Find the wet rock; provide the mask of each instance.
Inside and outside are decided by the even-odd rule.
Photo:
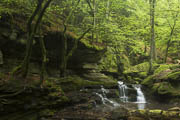
[[[174,107],[169,109],[167,110],[169,111],[180,111],[180,107]]]
[[[150,89],[151,92],[150,93],[156,96],[157,99],[168,102],[168,100],[173,100],[171,99],[176,98],[180,96],[179,90],[180,83],[179,78],[180,80],[180,74],[179,69],[180,71],[180,65],[176,64],[162,64],[161,66],[160,64],[158,68],[154,70],[154,74],[150,76],[143,80],[142,84]],[[162,97],[159,97],[160,96]]]
[[[0,51],[0,64],[1,66],[4,62],[3,61],[3,54],[1,50]]]
[[[18,35],[17,32],[19,32],[15,29],[13,29],[11,35],[10,36],[10,40],[16,40]]]
[[[126,119],[128,114],[127,115],[128,111],[126,108],[121,107],[121,108],[116,109],[111,112],[111,119],[114,120],[122,120],[120,119],[125,120]]]
[[[156,120],[160,119],[167,120],[179,120],[180,116],[180,112],[178,111],[167,111],[157,109],[153,110],[129,110],[128,113],[128,120],[135,120],[131,118],[140,118],[138,119],[136,120]]]

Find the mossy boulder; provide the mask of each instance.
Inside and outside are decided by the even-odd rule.
[[[50,81],[55,80],[56,82],[56,84],[60,85],[64,92],[65,90],[65,92],[72,91],[77,91],[83,88],[90,87],[92,86],[93,89],[93,86],[99,86],[103,85],[106,88],[114,88],[112,87],[117,86],[117,82],[116,80],[112,80],[112,79],[109,81],[95,81],[84,79],[78,76],[68,76],[70,77],[62,78],[51,78],[48,80],[52,80]]]
[[[148,72],[149,67],[149,63],[148,62],[144,62],[144,63],[139,64],[131,67],[125,71],[123,72],[126,74],[131,73],[134,72],[132,73],[141,72]]]
[[[130,75],[131,77],[131,81],[133,82],[134,81],[138,81],[136,82],[141,83],[143,79],[144,79],[148,76],[149,68],[149,62],[145,62],[131,67],[128,69],[124,71],[124,73],[127,77],[127,79]],[[157,68],[159,65],[155,63],[153,65],[153,70]]]
[[[159,83],[155,83],[152,88],[153,92],[158,93],[156,94],[161,95],[172,96],[176,91],[175,90],[170,83],[166,82],[163,82]]]
[[[168,111],[156,109],[152,110],[129,110],[128,113],[128,120],[156,120],[160,119],[167,120],[179,120],[179,118],[180,112],[178,111]]]
[[[167,79],[169,79],[171,83],[172,82],[180,83],[180,71],[176,71],[178,72],[173,72],[167,75]]]
[[[149,76],[145,79],[143,80],[141,84],[145,86],[152,87],[154,82],[154,78],[153,77],[155,76],[151,75]]]
[[[8,82],[9,83],[4,83],[0,90],[1,94],[0,99],[0,107],[1,105],[0,113],[1,119],[4,120],[10,119],[15,120],[14,117],[17,116],[17,120],[19,117],[19,120],[25,119],[30,120],[37,120],[30,117],[29,116],[29,115],[35,118],[36,118],[36,116],[42,117],[40,116],[46,116],[51,115],[48,113],[44,114],[40,114],[45,112],[41,112],[44,111],[46,109],[49,111],[51,111],[50,113],[54,113],[52,111],[55,111],[65,104],[69,102],[68,98],[64,95],[64,93],[61,88],[61,87],[53,83],[48,83],[42,88],[40,88],[36,86],[26,86],[26,88],[19,86],[15,86],[15,84],[10,84],[10,82]],[[11,81],[11,82],[15,82],[16,81]]]
[[[143,80],[142,85],[146,86],[150,89],[151,93],[158,97],[159,96],[165,97],[169,99],[171,98],[175,98],[180,96],[179,91],[180,93],[180,75],[179,68],[180,66],[176,64],[163,64],[158,67],[158,68],[154,70],[154,74],[147,77],[147,78]]]

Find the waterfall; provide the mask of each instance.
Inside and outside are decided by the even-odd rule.
[[[126,102],[128,102],[127,91],[127,87],[122,81],[118,81],[118,84],[120,96],[121,101]]]
[[[145,107],[145,105],[146,101],[143,93],[141,89],[141,86],[139,85],[134,85],[134,87],[137,91],[137,102],[135,103],[138,103],[138,109],[144,109]]]
[[[103,104],[106,105],[110,105],[116,107],[120,106],[119,105],[118,103],[112,100],[108,99],[106,95],[109,91],[107,90],[102,86],[101,87],[101,93],[103,94],[97,93],[95,94],[100,97]]]

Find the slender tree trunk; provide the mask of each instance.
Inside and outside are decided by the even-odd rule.
[[[152,21],[151,28],[152,26],[151,31],[152,36],[151,34],[152,47],[152,51],[153,53],[152,54],[154,55],[152,56],[154,61],[156,61],[157,57],[156,52],[155,37],[154,24],[155,26],[154,22],[155,16],[155,1],[157,0],[153,0],[152,7]]]
[[[67,52],[67,41],[66,30],[66,26],[64,26],[64,30],[62,39],[61,40],[61,53],[60,68],[60,77],[65,77],[66,75],[67,62],[66,58]]]
[[[92,42],[94,42],[96,30],[96,0],[93,0],[93,25],[92,38]]]
[[[32,21],[33,21],[40,10],[42,6],[43,0],[39,0],[38,3],[38,4],[35,10],[29,20],[27,24],[27,29],[28,33],[27,36],[28,34],[27,39],[26,50],[26,54],[22,64],[17,70],[17,73],[19,70],[20,74],[22,71],[22,77],[25,78],[26,78],[28,71],[29,63],[32,50],[33,40],[33,35],[34,35],[32,27]]]
[[[47,56],[45,55],[47,55],[45,46],[44,41],[42,34],[40,34],[40,36],[39,41],[42,55],[42,63],[41,67],[40,80],[40,86],[43,85],[44,85],[44,77],[46,72],[46,68]]]
[[[68,16],[64,22],[64,28],[63,35],[61,36],[63,36],[61,40],[62,44],[61,42],[61,50],[60,65],[60,75],[59,73],[60,77],[65,77],[66,76],[67,62],[67,38],[66,34],[68,21],[69,21],[73,14],[73,13],[79,4],[80,2],[80,0],[78,0],[76,5],[74,7],[70,12]]]
[[[169,40],[168,40],[166,49],[165,53],[165,57],[164,62],[166,63],[167,62],[168,52],[172,38],[174,29],[174,26],[173,29],[171,31]]]
[[[29,20],[27,24],[27,28],[28,34],[27,38],[26,51],[26,55],[24,59],[22,64],[17,68],[15,69],[13,74],[19,73],[23,75],[21,76],[24,78],[26,78],[28,71],[29,65],[32,49],[33,42],[34,36],[36,33],[43,16],[47,7],[48,7],[52,0],[48,0],[45,4],[43,8],[42,7],[43,1],[45,0],[38,0],[38,4],[35,10]],[[34,20],[37,15],[38,15],[38,17],[34,27],[32,27],[33,25],[32,26],[32,21]],[[39,15],[37,14],[40,13]]]
[[[109,18],[109,10],[110,2],[111,1],[107,0],[106,11],[106,17],[107,21]]]
[[[155,0],[150,0],[150,17],[151,29],[150,33],[151,31],[150,36],[151,34],[150,48],[150,60],[149,64],[150,62],[149,73],[151,73],[152,69],[152,65],[153,61],[156,61],[156,54],[155,39],[154,24],[154,20],[155,6]]]
[[[169,39],[167,43],[166,51],[165,51],[165,58],[164,58],[164,61],[165,63],[167,62],[168,52],[173,35],[174,34],[174,30],[176,25],[177,18],[179,14],[179,12],[177,12],[176,16],[175,16],[175,18],[174,18],[174,23],[173,23],[173,26],[170,25],[170,22],[169,25],[171,29],[171,31],[169,36]],[[169,21],[168,22],[169,22]]]

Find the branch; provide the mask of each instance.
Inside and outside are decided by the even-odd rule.
[[[43,0],[38,0],[38,4],[32,15],[29,19],[27,25],[27,32],[28,30],[31,35],[32,28],[31,30],[31,25],[33,20],[37,14],[41,7],[43,2]]]
[[[86,0],[86,1],[88,4],[91,10],[92,12],[93,10],[93,9],[89,0]]]
[[[35,25],[34,32],[35,33],[36,33],[38,26],[41,21],[47,7],[48,7],[52,0],[48,0],[44,6],[44,7],[40,13],[40,14],[37,21]]]
[[[169,26],[171,29],[172,31],[172,27],[168,19],[169,18],[166,18],[167,22],[168,22]]]
[[[87,29],[78,39],[75,39],[75,42],[73,47],[68,54],[66,58],[68,61],[68,58],[72,56],[73,52],[77,49],[78,45],[78,41],[79,41],[92,29],[91,28]]]
[[[80,2],[80,0],[78,0],[77,4],[76,4],[72,10],[70,12],[64,23],[66,25],[70,18],[71,18],[72,14],[79,4]]]

